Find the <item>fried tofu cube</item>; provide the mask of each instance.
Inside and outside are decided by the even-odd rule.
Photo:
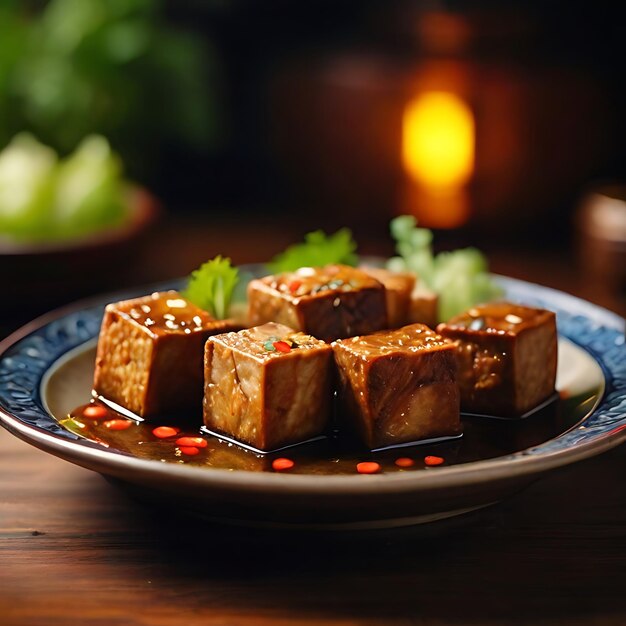
[[[438,321],[438,297],[436,293],[418,282],[410,294],[407,322],[408,324],[417,323],[422,323],[434,329]]]
[[[409,272],[394,272],[383,268],[365,267],[361,267],[362,270],[379,281],[385,287],[388,324],[389,328],[396,328],[406,325],[409,321],[409,313],[411,301],[411,295],[415,287],[416,280],[416,276]]]
[[[434,329],[437,323],[438,311],[438,295],[418,280],[416,275],[410,272],[398,272],[366,266],[361,269],[382,283],[386,290],[387,311],[389,328],[394,328],[415,323],[423,323]]]
[[[455,345],[422,324],[413,324],[399,329],[337,341],[332,344],[340,381],[339,397],[342,412],[341,417],[353,426],[363,442],[370,450],[410,442],[436,438],[458,436],[462,431],[460,419],[459,394],[456,376]]]
[[[361,270],[343,265],[330,265],[320,268],[302,268],[298,270],[251,281],[248,288],[249,320],[251,325],[258,325],[272,321],[283,324],[325,341],[373,332],[388,326],[385,289],[381,283]]]
[[[206,312],[183,298],[178,292],[168,291],[110,304],[106,307],[99,337],[94,378],[94,391],[104,398],[115,403],[144,418],[169,412],[201,406],[203,387],[203,360],[204,344],[210,335],[240,327],[228,320],[215,320]]]
[[[531,410],[549,398],[555,391],[557,356],[557,331],[555,314],[550,311],[503,302],[475,306],[436,328],[440,334],[456,342],[457,349],[462,408],[466,412],[511,417],[519,416]]]
[[[245,330],[212,336],[206,343],[205,360],[204,423],[209,430],[224,434],[258,449],[267,451],[307,440],[323,433],[329,421],[332,394],[331,381],[332,350],[329,345],[311,336],[294,330],[284,325],[273,322]]]

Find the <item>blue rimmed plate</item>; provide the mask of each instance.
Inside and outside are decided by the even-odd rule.
[[[580,399],[575,408],[581,420],[572,428],[533,447],[502,456],[424,471],[374,475],[291,475],[203,468],[146,460],[90,442],[64,429],[57,421],[89,397],[93,366],[93,350],[105,303],[157,289],[176,288],[177,284],[151,286],[139,291],[113,294],[68,307],[36,320],[0,343],[0,422],[12,433],[41,449],[116,480],[145,500],[176,505],[212,519],[229,522],[331,528],[364,528],[403,525],[436,520],[485,506],[512,494],[551,470],[606,451],[626,439],[626,351],[623,320],[610,312],[566,294],[540,286],[500,277],[508,299],[556,311],[559,330],[559,368],[557,386],[563,398]]]

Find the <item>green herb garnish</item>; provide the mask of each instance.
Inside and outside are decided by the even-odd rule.
[[[217,319],[224,319],[227,315],[233,292],[239,279],[239,273],[237,268],[231,265],[231,260],[218,255],[213,259],[203,264],[196,270],[192,272],[187,287],[182,293],[185,298],[197,306],[207,311]]]
[[[405,215],[393,219],[390,224],[391,233],[396,242],[396,250],[399,256],[391,258],[386,265],[393,271],[409,271],[415,273],[423,284],[437,294],[439,299],[438,316],[440,321],[444,321],[476,304],[494,299],[502,295],[503,291],[488,273],[488,265],[486,257],[476,248],[467,248],[441,253],[435,256],[432,249],[433,234],[429,229],[418,228],[416,219],[412,216]]]
[[[274,257],[268,266],[273,273],[277,273],[296,270],[302,267],[320,267],[331,264],[356,265],[358,258],[356,252],[357,245],[352,237],[352,232],[344,227],[332,235],[327,235],[320,230],[306,234],[303,243],[291,245],[283,252]]]

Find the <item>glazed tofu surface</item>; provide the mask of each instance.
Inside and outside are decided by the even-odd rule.
[[[228,320],[215,320],[206,312],[184,299],[178,292],[169,291],[111,304],[106,307],[99,337],[94,378],[94,391],[99,395],[120,405],[142,417],[201,405],[203,372],[202,359],[204,344],[210,334],[218,333],[236,327]]]
[[[210,338],[205,348],[205,376],[204,421],[207,428],[224,434],[262,450],[269,450],[308,439],[321,434],[327,426],[330,413],[332,348],[320,340],[277,323],[268,323],[251,329],[218,335]]]
[[[556,316],[550,311],[503,302],[473,307],[466,312],[437,327],[438,332],[456,342],[462,403],[463,411],[504,416],[517,416],[531,410],[552,395],[555,389],[557,357],[557,339]]]
[[[342,265],[332,265],[321,268],[301,268],[295,272],[290,272],[251,281],[248,288],[249,316],[251,325],[257,325],[272,321],[284,324],[325,341],[373,332],[388,326],[385,288],[379,281],[360,270]]]
[[[377,333],[333,342],[333,348],[340,379],[340,400],[343,419],[349,421],[356,429],[364,443],[371,449],[419,440],[458,435],[461,430],[454,344],[441,337],[423,324],[414,324],[397,330]]]

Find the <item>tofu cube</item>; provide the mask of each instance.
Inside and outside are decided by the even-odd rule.
[[[388,323],[389,328],[396,328],[406,325],[409,321],[409,314],[411,299],[411,295],[414,289],[416,281],[416,276],[409,272],[393,272],[387,269],[370,267],[362,267],[361,269],[385,286]]]
[[[337,341],[332,344],[339,373],[340,385],[339,396],[342,413],[340,417],[352,424],[363,442],[370,450],[414,441],[459,435],[462,431],[460,419],[459,394],[456,376],[455,345],[422,324],[414,324],[395,330]]]
[[[203,360],[204,344],[210,335],[238,328],[230,320],[215,320],[206,312],[183,298],[178,292],[168,291],[110,304],[106,307],[99,337],[94,378],[94,392],[144,418],[169,412],[201,406],[203,387]]]
[[[550,397],[555,391],[557,356],[557,334],[555,314],[550,311],[503,302],[476,306],[436,327],[440,334],[456,342],[457,349],[462,408],[466,412],[511,417],[519,416],[531,410]]]
[[[386,293],[388,323],[389,329],[415,323],[423,323],[434,329],[437,323],[438,311],[438,298],[436,293],[432,291],[417,279],[416,275],[410,272],[396,272],[381,268],[362,266],[362,270],[379,281],[385,287]]]
[[[385,288],[379,281],[358,269],[340,265],[330,265],[320,268],[301,268],[295,272],[290,272],[251,281],[248,288],[249,320],[251,325],[258,325],[272,321],[283,324],[325,341],[373,332],[388,326],[387,320]]]
[[[438,295],[422,284],[417,283],[410,295],[407,324],[418,323],[422,323],[434,329],[437,325],[438,319]]]
[[[332,394],[331,381],[332,348],[324,342],[283,325],[272,322],[245,330],[212,336],[206,343],[205,360],[204,423],[209,430],[222,433],[258,449],[266,451],[307,440],[324,432],[329,420]]]

